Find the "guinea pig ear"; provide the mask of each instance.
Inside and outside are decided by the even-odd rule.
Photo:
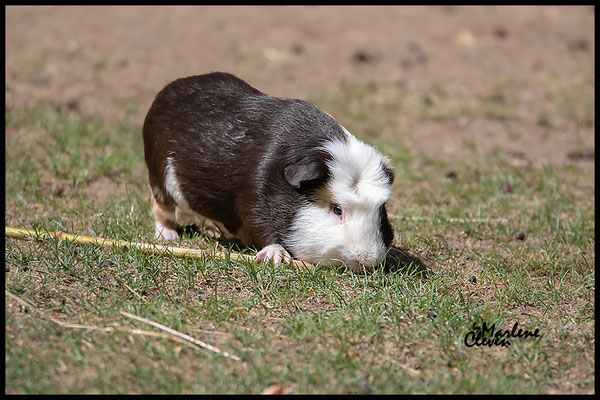
[[[301,188],[312,182],[325,178],[328,172],[326,164],[323,160],[313,159],[305,157],[285,167],[284,174],[286,179],[291,185],[297,189]]]
[[[394,169],[391,161],[387,156],[383,156],[383,169],[385,174],[388,178],[389,179],[389,183],[392,184],[394,180],[395,175],[394,173]]]

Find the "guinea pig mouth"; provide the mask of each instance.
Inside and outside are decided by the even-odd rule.
[[[348,249],[344,246],[332,249],[327,249],[330,251],[319,253],[315,248],[311,248],[312,251],[299,252],[293,253],[294,257],[315,264],[327,264],[333,266],[340,266],[344,265],[356,272],[364,270],[371,270],[384,260],[385,252],[376,245],[359,248]]]
[[[362,267],[367,268],[365,269],[370,269],[377,265],[381,261],[383,257],[378,257],[375,251],[371,250],[363,250],[357,252],[353,260],[347,263],[349,267],[350,265],[354,269],[362,269]]]

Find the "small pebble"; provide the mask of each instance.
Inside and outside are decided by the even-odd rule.
[[[452,170],[448,170],[444,172],[444,176],[450,179],[455,179],[457,178],[457,174],[456,171]]]
[[[508,33],[507,29],[503,27],[498,27],[494,29],[493,34],[499,39],[504,39],[507,37]]]
[[[429,107],[433,106],[433,101],[430,96],[429,96],[426,94],[422,96],[421,97],[420,99],[423,105]]]
[[[304,53],[304,48],[301,44],[297,44],[297,43],[293,45],[291,49],[293,53],[297,54],[301,54]]]
[[[588,150],[574,150],[568,151],[566,155],[568,159],[577,160],[588,159],[592,160],[596,157],[595,156],[593,148]]]
[[[79,101],[76,99],[69,99],[66,103],[65,105],[68,110],[75,111],[79,110]]]
[[[502,192],[505,193],[513,193],[514,189],[512,185],[509,183],[504,183],[502,186]]]
[[[105,268],[110,267],[116,266],[115,265],[112,261],[108,260],[104,260],[100,265],[100,266]]]
[[[51,184],[50,191],[51,193],[56,196],[62,196],[66,190],[68,185],[66,183],[62,182],[54,182]]]
[[[364,50],[358,50],[354,53],[353,57],[353,61],[357,63],[369,63],[375,61],[377,57],[373,54]]]
[[[579,38],[577,39],[571,40],[567,42],[567,46],[569,50],[574,51],[587,51],[589,47],[589,45],[588,41],[584,38]]]

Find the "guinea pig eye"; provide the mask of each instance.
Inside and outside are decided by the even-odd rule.
[[[341,207],[340,207],[336,204],[331,204],[330,208],[333,213],[337,216],[341,218],[342,216],[343,211],[342,211]]]

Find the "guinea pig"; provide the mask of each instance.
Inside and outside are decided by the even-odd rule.
[[[143,123],[144,150],[152,196],[157,239],[169,240],[179,238],[175,227],[195,224],[203,228],[205,234],[239,239],[244,245],[257,247],[256,261],[289,262],[292,258],[312,263],[345,264],[354,270],[369,269],[381,262],[393,240],[393,231],[387,218],[386,204],[390,199],[394,172],[390,160],[373,147],[360,141],[328,114],[306,101],[267,95],[229,73],[214,72],[175,80],[163,88],[154,100]]]

